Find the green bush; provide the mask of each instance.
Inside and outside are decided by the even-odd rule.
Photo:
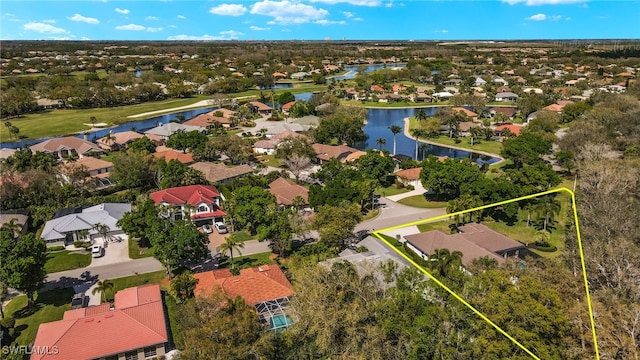
[[[66,248],[63,246],[52,246],[47,248],[47,252],[52,252],[64,250]]]
[[[419,265],[423,267],[427,267],[428,263],[426,260],[421,257],[408,247],[406,241],[403,245],[405,251],[411,259]]]
[[[6,317],[0,321],[0,324],[6,329],[11,329],[15,327],[15,324],[16,320],[12,317]]]
[[[415,187],[412,185],[407,185],[406,188],[407,190],[411,191],[415,190]]]
[[[361,245],[357,247],[356,250],[357,253],[361,253],[368,252],[369,250],[368,248],[362,245]]]
[[[549,243],[545,241],[537,241],[535,242],[534,243],[534,248],[540,251],[545,252],[553,252],[557,251],[557,247],[552,245]]]
[[[74,246],[78,248],[83,248],[87,249],[92,246],[91,242],[79,241],[74,241]]]

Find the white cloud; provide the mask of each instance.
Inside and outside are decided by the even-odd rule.
[[[144,19],[150,21],[155,21],[159,20],[159,18],[154,16],[148,16]]]
[[[547,19],[546,15],[542,13],[538,13],[538,14],[533,15],[525,19],[525,20],[542,21],[546,20]]]
[[[557,21],[562,19],[563,17],[560,15],[553,15],[548,18],[548,19],[552,21]]]
[[[354,17],[355,14],[352,12],[345,11],[341,13],[347,18],[351,18]]]
[[[256,31],[265,31],[270,30],[270,28],[266,27],[250,26],[250,29]]]
[[[213,36],[207,34],[199,36],[180,34],[182,35],[169,36],[166,40],[195,40],[206,41],[229,40],[235,40],[240,36],[245,34],[234,30],[228,30],[226,31],[222,31],[219,33],[220,35]]]
[[[315,21],[315,24],[324,25],[322,26],[338,24],[341,25],[346,23],[344,20],[340,21],[332,21],[324,19],[320,20]]]
[[[185,19],[187,18],[183,15],[177,15],[177,18],[180,19]]]
[[[289,29],[283,29],[280,31],[285,32],[291,32],[291,30]]]
[[[502,2],[507,4],[512,5],[523,3],[528,6],[551,5],[566,4],[570,4],[581,3],[589,0],[502,0]]]
[[[363,21],[364,19],[360,17],[356,17],[358,18],[354,18],[351,20],[356,21]]]
[[[163,28],[161,27],[148,27],[147,26],[146,31],[151,32],[159,32],[163,30]]]
[[[433,32],[438,33],[448,33],[448,30],[444,29],[442,30],[436,30]]]
[[[47,34],[60,34],[67,33],[66,30],[46,23],[40,22],[30,22],[23,25],[23,29],[28,31],[32,31]]]
[[[177,28],[177,26],[175,25],[168,25],[169,28]]]
[[[372,7],[379,6],[383,3],[382,2],[381,0],[310,0],[311,3],[316,2],[330,4],[346,3],[350,5],[359,6],[367,6]]]
[[[76,13],[74,16],[70,17],[69,20],[79,22],[84,22],[90,24],[99,24],[100,22],[98,19],[89,17],[86,17]]]
[[[41,20],[40,22],[51,24],[57,23],[56,22],[56,20],[52,19],[49,19],[45,20]]]
[[[122,14],[126,15],[130,13],[130,10],[126,9],[115,8],[115,11],[121,14]]]
[[[213,14],[227,16],[241,16],[247,11],[246,7],[240,4],[222,4],[217,6],[210,9],[209,12]]]
[[[138,31],[143,31],[147,28],[141,25],[133,24],[129,24],[127,25],[116,26],[115,29],[118,30]]]
[[[251,14],[263,15],[272,17],[274,20],[267,22],[270,24],[277,24],[282,25],[307,23],[316,20],[320,20],[326,17],[329,13],[327,10],[296,2],[287,0],[279,1],[263,0],[252,5],[251,10]]]

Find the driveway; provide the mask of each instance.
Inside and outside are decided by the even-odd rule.
[[[381,205],[381,211],[380,215],[373,219],[362,222],[356,226],[354,231],[366,230],[371,231],[378,229],[378,230],[401,225],[416,221],[428,219],[437,216],[446,214],[445,208],[428,209],[411,207],[394,202],[387,198],[382,197],[379,201]]]
[[[396,202],[402,199],[413,196],[418,195],[423,195],[426,191],[420,182],[413,190],[405,193],[389,196],[386,198],[389,200]]]
[[[92,258],[92,262],[88,267],[90,268],[98,266],[110,265],[125,262],[131,261],[128,254],[128,237],[125,235],[119,235],[120,239],[119,241],[115,241],[107,242],[104,248],[104,256],[97,258]],[[96,244],[103,244],[102,240],[100,239],[96,241]]]

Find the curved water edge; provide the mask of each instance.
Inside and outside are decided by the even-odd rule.
[[[450,148],[455,149],[460,151],[464,151],[471,152],[498,159],[499,160],[490,164],[492,165],[499,164],[505,160],[500,155],[478,150],[472,150],[465,148],[449,145],[440,144],[432,141],[420,139],[418,137],[418,142],[421,143]],[[404,121],[403,131],[406,137],[413,139],[415,141],[416,138],[410,135],[410,119],[408,116]]]

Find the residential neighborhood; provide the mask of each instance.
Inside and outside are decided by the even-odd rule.
[[[637,305],[638,223],[633,216],[638,208],[638,116],[640,112],[640,59],[635,41],[621,50],[609,43],[503,42],[236,42],[69,42],[9,42],[0,59],[4,126],[0,130],[0,284],[2,349],[18,359],[404,358],[591,358],[594,348],[609,357],[632,358],[637,351],[632,333]],[[504,333],[519,335],[514,343]]]

